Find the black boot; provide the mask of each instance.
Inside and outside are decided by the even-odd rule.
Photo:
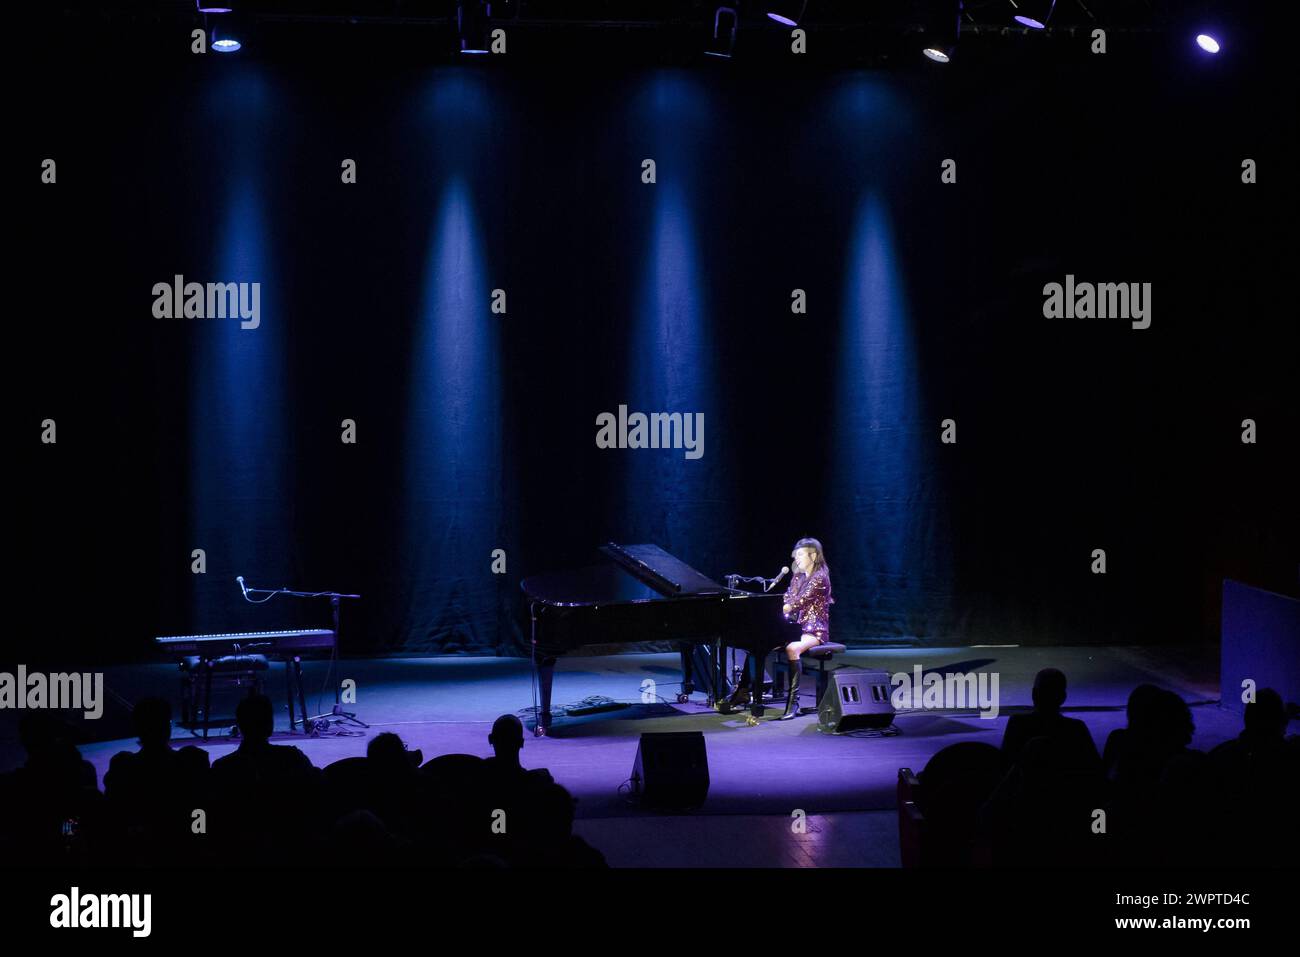
[[[789,662],[789,685],[785,712],[776,720],[787,720],[796,717],[799,711],[798,698],[798,691],[802,669],[800,660]]]
[[[750,702],[750,680],[748,667],[746,666],[736,687],[729,697],[719,702],[718,709],[721,714],[731,714],[742,708]]]

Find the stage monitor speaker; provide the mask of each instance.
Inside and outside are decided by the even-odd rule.
[[[632,793],[640,796],[644,805],[669,809],[687,809],[699,807],[704,801],[709,788],[709,776],[705,741],[702,732],[644,732],[640,737],[631,777]]]
[[[892,725],[895,712],[890,695],[891,684],[889,672],[851,669],[838,669],[830,674],[827,687],[818,706],[819,729],[828,733],[843,733],[859,729],[883,729]]]

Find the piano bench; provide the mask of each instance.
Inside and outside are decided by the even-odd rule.
[[[203,738],[207,739],[211,721],[211,695],[214,678],[224,685],[238,687],[249,686],[250,693],[260,692],[262,687],[262,673],[269,669],[269,661],[264,654],[245,654],[205,658],[198,656],[186,656],[178,666],[182,674],[181,701],[181,724],[188,727],[192,734],[200,723],[203,727]],[[196,703],[196,690],[199,699]]]
[[[265,655],[255,654],[244,654],[242,655],[228,655],[215,658],[205,659],[199,656],[188,656],[183,659],[180,666],[181,671],[197,672],[204,664],[215,673],[266,671],[269,667],[269,660]]]
[[[809,649],[804,653],[804,657],[809,657],[815,660],[824,661],[831,660],[835,654],[844,654],[847,650],[847,646],[837,643],[831,642],[827,642]]]
[[[813,674],[816,679],[815,703],[812,708],[800,708],[800,713],[812,713],[816,711],[829,683],[829,673],[826,665],[838,654],[847,652],[847,646],[833,642],[827,642],[805,651],[800,660],[802,674]],[[784,679],[785,669],[782,665],[785,659],[784,649],[777,649],[777,664],[772,668],[774,696],[779,697],[784,693]],[[816,668],[809,668],[809,658],[818,663]]]

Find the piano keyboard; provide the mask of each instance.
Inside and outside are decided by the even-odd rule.
[[[335,632],[329,629],[305,629],[154,637],[155,642],[160,648],[177,656],[198,655],[209,657],[238,653],[289,654],[332,648],[335,642]]]

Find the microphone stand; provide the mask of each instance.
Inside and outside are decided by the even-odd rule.
[[[309,592],[286,589],[257,589],[244,585],[245,596],[256,594],[268,596],[260,601],[265,601],[276,595],[307,598],[329,598],[331,603],[334,638],[332,645],[328,674],[333,675],[338,656],[341,599],[360,599],[361,595],[332,592]],[[345,711],[342,706],[340,685],[335,679],[335,703],[330,711],[308,718],[304,715],[303,725],[306,732],[315,735],[329,727],[330,720],[350,723],[363,728],[369,728],[368,724],[360,720],[354,712]]]
[[[768,592],[775,583],[779,581],[780,575],[776,578],[770,579],[759,576],[743,576],[733,573],[725,576],[728,589],[732,591],[739,591],[750,594],[754,593],[736,587],[739,582],[750,583],[758,583],[764,586],[763,591]]]

